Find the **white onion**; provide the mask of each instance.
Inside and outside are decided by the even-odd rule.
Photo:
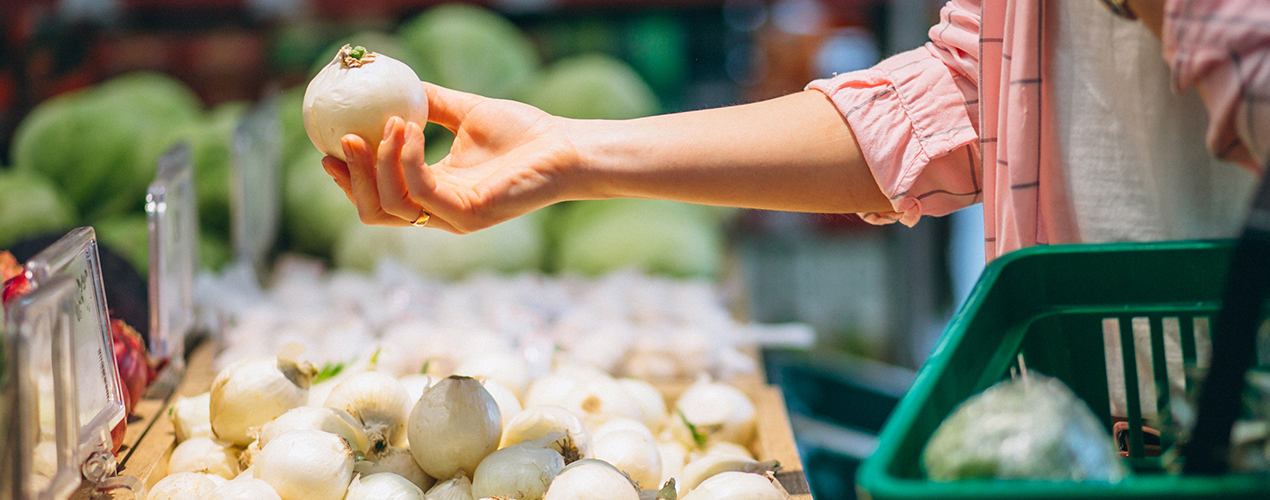
[[[496,497],[523,500],[540,500],[545,493],[553,478],[561,472],[565,465],[563,457],[556,451],[546,445],[559,438],[554,435],[549,435],[537,440],[529,441],[495,451],[485,458],[476,469],[472,481],[472,493],[475,498]]]
[[[388,472],[401,476],[417,486],[422,490],[426,490],[435,484],[436,480],[424,472],[416,463],[409,449],[402,447],[391,447],[385,451],[379,454],[371,460],[365,460],[357,462],[354,468],[356,472],[366,475]]]
[[[204,496],[201,500],[282,500],[278,494],[271,485],[264,481],[253,477],[241,477],[225,483],[219,486]]]
[[[389,118],[395,116],[422,126],[426,124],[428,109],[427,97],[418,77],[410,67],[390,57],[357,47],[366,55],[359,56],[354,48],[346,45],[337,54],[309,83],[303,101],[303,120],[306,132],[313,143],[323,153],[346,161],[340,141],[343,136],[350,133],[361,136],[375,151],[383,137],[383,131]]]
[[[594,457],[609,463],[626,474],[642,488],[655,489],[661,479],[662,465],[659,451],[650,434],[634,430],[619,429],[606,432],[594,439]]]
[[[156,483],[150,490],[146,497],[147,500],[196,500],[217,487],[207,474],[191,472],[179,472],[168,475]]]
[[[756,423],[756,411],[752,402],[742,391],[728,384],[711,381],[708,376],[703,376],[691,385],[676,401],[675,408],[678,418],[670,418],[667,425],[674,433],[675,437],[689,447],[701,444],[693,432],[684,421],[692,424],[698,435],[709,441],[719,440],[728,441],[748,446],[754,434]]]
[[[639,491],[629,478],[616,468],[604,461],[592,459],[582,459],[566,467],[552,482],[543,500],[639,500]]]
[[[422,397],[422,395],[435,381],[431,376],[424,374],[409,374],[398,378],[398,380],[407,390],[409,403],[412,410],[414,404]]]
[[[689,455],[689,461],[711,454],[722,454],[747,457],[752,459],[755,458],[753,453],[747,448],[738,444],[726,441],[716,441],[708,443],[704,448],[693,449]]]
[[[369,442],[359,422],[347,412],[340,409],[328,407],[302,406],[290,410],[260,428],[258,440],[254,445],[258,450],[280,435],[297,430],[312,429],[333,433],[345,439],[353,451],[365,453],[369,451]]]
[[[554,405],[564,407],[581,417],[588,427],[593,429],[611,418],[618,417],[626,417],[643,420],[642,410],[638,401],[625,390],[622,385],[605,372],[590,366],[578,364],[559,366],[554,373],[540,378],[531,384],[525,396],[525,406]]]
[[[205,437],[189,438],[177,446],[170,455],[168,468],[169,473],[192,472],[214,474],[229,479],[233,478],[240,472],[237,455],[229,443]]]
[[[728,471],[716,475],[703,482],[698,486],[682,496],[682,500],[789,500],[790,496],[773,476],[742,472]]]
[[[234,363],[218,373],[212,384],[209,403],[210,421],[215,435],[220,439],[245,447],[253,440],[248,433],[249,428],[261,426],[291,409],[307,403],[310,383],[317,372],[309,363],[297,361],[297,347],[289,346],[275,357],[250,358]]]
[[[631,395],[641,408],[642,421],[649,431],[655,433],[660,431],[668,415],[665,397],[653,385],[643,380],[628,377],[618,379],[618,383]]]
[[[353,375],[341,382],[332,391],[324,403],[325,406],[346,411],[360,422],[370,446],[369,453],[379,453],[396,444],[404,444],[406,419],[411,403],[408,392],[403,385],[390,375],[375,371],[368,371]]]
[[[474,500],[472,492],[472,482],[466,475],[460,472],[453,477],[444,481],[439,482],[425,493],[428,500]]]
[[[391,473],[380,473],[365,475],[354,479],[349,486],[345,500],[425,500],[424,492],[416,485],[401,476]]]
[[[751,473],[765,473],[773,470],[779,465],[776,461],[762,462],[743,456],[720,453],[716,454],[709,454],[688,463],[684,466],[678,481],[677,487],[681,494],[689,492],[709,478],[723,472],[732,471]]]
[[[515,393],[496,379],[487,379],[483,381],[484,387],[494,399],[499,409],[501,418],[502,425],[505,427],[508,422],[523,410],[523,408]]]
[[[453,477],[457,471],[472,473],[483,459],[498,448],[502,432],[501,419],[496,402],[478,381],[469,377],[451,376],[440,381],[426,391],[410,413],[408,427],[410,449],[418,465],[432,477]]]
[[[554,433],[561,433],[565,437],[550,444],[550,447],[561,453],[567,463],[592,456],[592,442],[590,433],[585,424],[576,414],[560,406],[547,405],[527,407],[508,422],[502,433],[501,447],[508,447],[524,441],[535,440]]]
[[[602,438],[605,434],[616,431],[633,431],[647,437],[648,441],[655,441],[654,436],[650,429],[641,422],[637,420],[625,417],[620,417],[611,419],[598,427],[592,432],[592,441],[596,442]]]
[[[177,444],[191,437],[212,437],[213,435],[210,419],[210,391],[198,395],[189,397],[178,397],[169,409],[168,415],[173,424]]]
[[[269,442],[261,451],[255,462],[256,477],[270,484],[284,500],[342,500],[352,479],[354,458],[347,442],[335,434],[317,430],[298,430],[281,435]]]
[[[657,445],[662,463],[662,472],[659,483],[664,484],[668,479],[680,477],[683,467],[687,463],[689,453],[687,448],[681,443],[672,439],[658,440]]]

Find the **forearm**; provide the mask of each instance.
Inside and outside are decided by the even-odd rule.
[[[805,212],[840,213],[888,211],[892,208],[867,167],[853,133],[831,101],[818,91],[806,91],[779,98],[751,104],[620,121],[579,121],[571,124],[579,157],[577,198],[665,198],[694,203]]]

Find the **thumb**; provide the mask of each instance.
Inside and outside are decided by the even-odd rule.
[[[421,82],[428,98],[428,121],[439,124],[454,132],[466,118],[469,112],[486,98],[478,95],[454,90],[425,82]]]

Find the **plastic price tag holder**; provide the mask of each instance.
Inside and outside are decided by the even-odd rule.
[[[232,234],[234,256],[239,265],[247,264],[260,276],[263,271],[268,255],[274,244],[279,225],[280,193],[281,129],[276,112],[276,96],[270,96],[251,109],[238,124],[234,133],[231,176]]]
[[[22,498],[17,466],[24,461],[17,445],[18,441],[17,416],[19,409],[33,406],[19,402],[17,395],[17,385],[18,375],[15,352],[16,338],[4,324],[5,313],[0,309],[0,500],[15,500]]]
[[[75,427],[76,400],[71,335],[71,322],[76,309],[77,288],[74,280],[66,276],[53,276],[32,292],[12,303],[6,310],[7,347],[13,351],[6,351],[6,362],[12,362],[13,371],[6,370],[6,374],[15,377],[7,384],[7,398],[16,404],[8,407],[15,412],[5,417],[12,419],[11,449],[15,462],[5,465],[6,478],[14,478],[13,499],[68,499],[81,484],[81,474],[76,455],[80,436]]]
[[[101,488],[129,478],[114,476],[116,469],[112,432],[117,426],[122,428],[126,414],[123,394],[114,359],[113,346],[101,273],[98,246],[92,227],[82,227],[71,231],[27,262],[25,268],[34,290],[38,290],[58,277],[66,277],[74,286],[72,306],[67,314],[70,336],[71,401],[65,403],[74,405],[72,428],[76,429],[78,436],[73,463],[79,463],[84,477]]]
[[[148,188],[145,205],[149,238],[149,263],[150,349],[152,356],[168,360],[163,372],[152,387],[151,391],[170,391],[176,387],[184,370],[185,342],[194,325],[194,306],[193,289],[196,269],[199,233],[196,197],[189,144],[183,141],[167,152],[159,161],[156,179]]]

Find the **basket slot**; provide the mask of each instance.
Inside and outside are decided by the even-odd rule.
[[[1207,369],[1210,364],[1212,356],[1211,338],[1210,331],[1210,322],[1208,317],[1195,317],[1194,324],[1195,363],[1198,368],[1203,369]]]

